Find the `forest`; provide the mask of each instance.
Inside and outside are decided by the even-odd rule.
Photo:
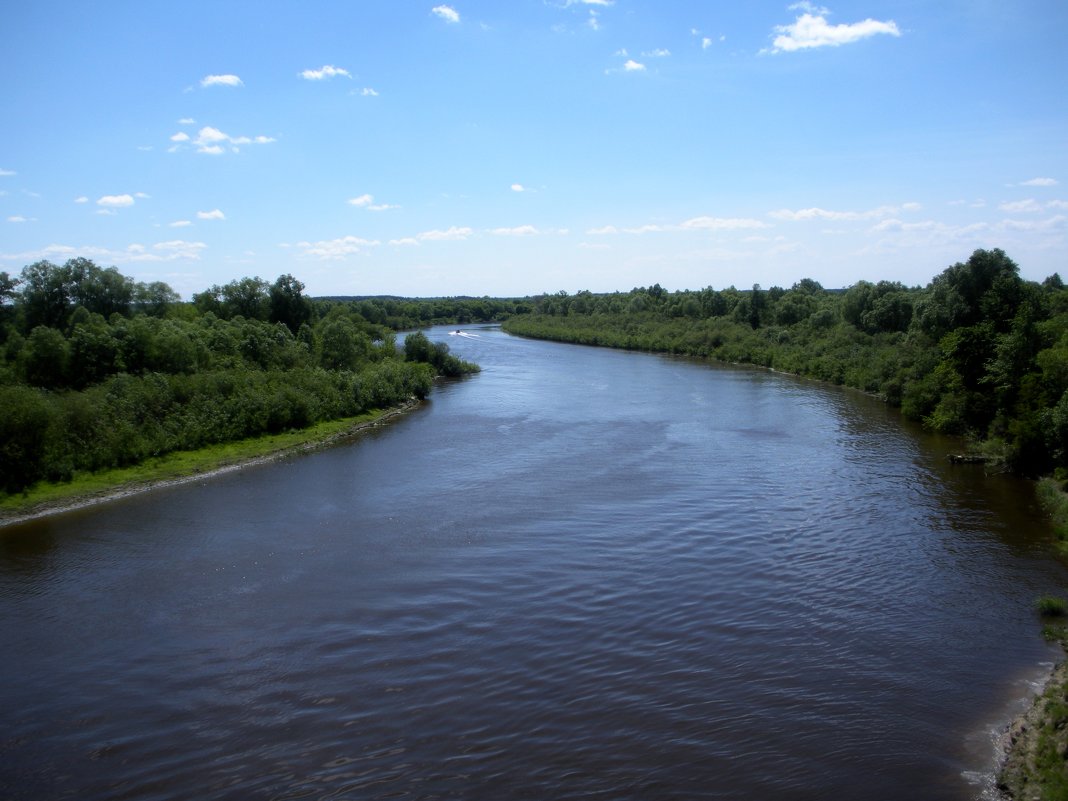
[[[271,283],[252,276],[205,289],[185,302],[165,283],[144,284],[84,258],[30,264],[16,276],[0,273],[0,475],[0,493],[19,493],[38,481],[64,482],[77,474],[137,464],[148,457],[304,427],[427,396],[434,376],[459,376],[478,370],[417,332],[398,345],[395,332],[438,323],[461,324],[500,321],[511,334],[761,366],[850,387],[878,396],[933,431],[962,436],[982,459],[1022,475],[1068,479],[1068,290],[1056,273],[1040,283],[1021,279],[1018,265],[998,249],[976,251],[917,288],[890,281],[860,281],[844,289],[827,289],[808,277],[789,287],[667,291],[658,284],[607,294],[561,292],[520,299],[356,297],[309,298],[301,282],[287,273]]]
[[[533,298],[531,313],[514,315],[504,322],[505,331],[524,336],[757,365],[874,393],[933,431],[963,436],[982,457],[1013,472],[1031,476],[1051,474],[1068,479],[1068,291],[1057,273],[1039,283],[1021,279],[1018,266],[1002,250],[976,250],[966,261],[949,266],[925,287],[908,287],[892,281],[860,281],[845,289],[826,289],[813,279],[802,279],[787,289],[779,287],[668,292],[657,284],[614,294],[561,293]]]
[[[410,334],[399,347],[393,327],[406,328],[423,315],[446,314],[444,302],[416,308],[384,302],[339,300],[313,301],[296,278],[285,274],[270,284],[256,277],[209,288],[185,302],[165,283],[137,283],[113,267],[103,268],[85,258],[74,258],[60,266],[43,260],[25,267],[19,276],[0,273],[0,455],[0,493],[18,493],[39,481],[63,482],[78,474],[138,464],[148,457],[304,427],[321,421],[342,419],[428,395],[434,376],[460,376],[478,370],[419,333]],[[483,301],[455,301],[447,313],[485,314]]]

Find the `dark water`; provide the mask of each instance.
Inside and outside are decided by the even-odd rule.
[[[478,377],[440,387],[424,407],[353,444],[0,532],[0,797],[19,799],[431,799],[973,799],[989,792],[993,732],[1015,711],[1053,653],[1041,640],[1031,604],[1036,595],[1065,588],[1066,572],[1046,555],[1049,532],[1038,517],[1028,485],[945,463],[945,444],[906,427],[882,404],[845,392],[759,371],[708,367],[660,357],[519,340],[487,328],[452,337],[441,328],[431,334],[485,367]]]

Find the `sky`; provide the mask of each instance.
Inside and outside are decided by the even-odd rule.
[[[866,280],[922,285],[978,248],[1002,248],[1033,281],[1068,269],[1068,4],[1061,0],[830,0],[831,5],[757,0],[343,0],[151,3],[140,0],[33,0],[0,9],[0,270],[15,274],[32,262],[84,256],[142,282],[164,281],[183,296],[248,276],[295,275],[310,295],[521,296],[560,291],[622,291],[658,283],[668,290],[786,286],[808,277],[831,289]]]

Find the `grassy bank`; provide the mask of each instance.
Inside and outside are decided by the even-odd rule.
[[[85,506],[160,486],[203,477],[225,470],[280,457],[286,454],[321,446],[349,436],[412,408],[416,404],[410,403],[384,410],[373,410],[357,416],[319,423],[304,429],[251,438],[153,457],[133,466],[75,475],[71,481],[61,483],[39,482],[21,493],[0,496],[0,526],[54,512]]]
[[[1048,477],[1042,479],[1038,482],[1037,493],[1039,501],[1053,523],[1058,549],[1063,556],[1068,556],[1068,494],[1064,490],[1064,482]]]

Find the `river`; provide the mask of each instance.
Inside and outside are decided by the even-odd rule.
[[[1049,554],[1049,536],[1029,484],[946,462],[954,443],[927,435],[875,400],[851,392],[754,369],[717,367],[664,357],[519,339],[491,327],[470,327],[459,336],[439,327],[428,334],[484,368],[472,378],[440,384],[417,410],[341,446],[0,530],[0,797],[11,799],[989,799],[995,737],[1057,654],[1041,637],[1032,601],[1068,586],[1068,573]]]

